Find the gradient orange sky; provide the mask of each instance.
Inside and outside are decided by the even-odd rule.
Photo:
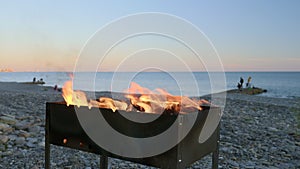
[[[81,49],[88,39],[100,28],[113,20],[126,15],[142,12],[164,12],[184,18],[194,24],[208,36],[216,48],[226,71],[300,71],[300,9],[300,1],[295,0],[287,1],[282,0],[276,1],[267,0],[241,1],[234,0],[226,1],[212,1],[208,2],[198,1],[154,1],[148,2],[135,0],[128,3],[121,1],[89,1],[89,4],[85,1],[38,1],[30,0],[25,2],[21,0],[17,1],[2,1],[0,8],[0,69],[10,68],[16,71],[72,71],[75,65],[77,57]],[[199,66],[190,64],[193,71],[204,71]],[[101,70],[111,71],[109,63]],[[146,64],[141,61],[135,64]],[[174,71],[181,71],[174,67]],[[117,54],[122,55],[122,51]],[[172,66],[172,60],[169,65]]]

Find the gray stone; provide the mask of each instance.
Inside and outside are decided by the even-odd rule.
[[[37,143],[38,139],[37,138],[33,138],[29,137],[31,138],[26,138],[27,141],[33,143]]]
[[[0,122],[12,125],[16,124],[17,120],[11,117],[5,116],[1,116],[0,118]]]
[[[14,151],[14,156],[18,157],[19,158],[23,158],[24,156],[24,154],[20,151],[16,151],[15,153]]]
[[[10,125],[3,123],[0,122],[0,131],[7,132],[5,133],[10,132],[14,131],[13,130],[12,126],[11,128]]]
[[[4,131],[3,130],[3,129],[11,127],[7,124],[3,123],[0,122],[0,130]]]
[[[45,147],[45,141],[43,141],[37,144],[40,145],[38,146]]]
[[[23,137],[17,137],[15,140],[15,144],[18,145],[24,145],[25,143],[25,138]]]
[[[228,162],[231,166],[238,167],[240,165],[236,162],[231,160],[228,160]]]
[[[277,132],[280,131],[276,128],[272,127],[268,127],[268,130],[273,132]]]
[[[40,131],[40,127],[38,126],[33,126],[29,128],[28,127],[28,131],[32,133],[39,133]]]
[[[39,169],[39,167],[35,165],[36,166],[34,166],[30,169]]]
[[[0,135],[0,143],[3,144],[7,143],[9,139],[9,137],[5,135]]]
[[[9,139],[12,141],[14,141],[18,136],[13,134],[12,135],[8,135]]]
[[[19,122],[15,124],[15,128],[19,130],[24,130],[29,128],[30,127],[30,123],[22,121],[20,122]]]
[[[26,146],[30,148],[32,148],[36,147],[36,144],[34,144],[31,142],[26,142]]]
[[[6,149],[6,145],[2,144],[0,144],[0,152],[3,151],[7,150]],[[1,158],[1,153],[0,156]]]
[[[25,131],[21,130],[20,131],[18,135],[21,137],[25,137],[26,138],[31,136],[31,134]]]
[[[1,155],[4,156],[10,156],[14,153],[11,151],[4,151],[6,152],[2,152]]]

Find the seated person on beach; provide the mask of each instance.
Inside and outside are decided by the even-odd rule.
[[[239,84],[237,86],[240,91],[242,87],[241,83],[237,83]]]
[[[41,78],[37,81],[33,83],[36,84],[45,84],[45,81],[44,83],[43,78]]]
[[[59,89],[57,85],[55,85],[54,88],[55,91],[57,91],[61,92],[62,90],[60,87]]]
[[[252,86],[252,84],[250,83],[246,83],[246,87],[249,88],[253,87]]]
[[[243,87],[244,80],[241,76],[240,78],[240,83],[242,89]]]

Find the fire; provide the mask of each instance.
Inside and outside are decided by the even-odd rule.
[[[189,112],[197,110],[202,110],[200,104],[205,102],[198,102],[189,98],[185,96],[174,96],[162,89],[157,88],[154,92],[146,88],[141,87],[141,86],[136,83],[132,82],[130,87],[127,91],[129,94],[125,96],[130,100],[132,105],[138,109],[138,110],[151,113],[156,113],[165,111],[170,111],[179,113],[180,112],[182,113]],[[137,94],[141,94],[138,97]]]
[[[114,112],[118,110],[131,111],[137,111],[149,113],[164,113],[168,112],[173,113],[182,113],[193,112],[198,110],[202,110],[201,105],[205,104],[209,104],[209,102],[205,100],[201,100],[199,101],[190,99],[189,97],[183,96],[175,96],[162,89],[156,89],[152,91],[146,88],[142,87],[136,83],[132,82],[129,89],[124,92],[128,93],[124,96],[129,100],[125,101],[121,101],[106,97],[101,97],[95,100],[91,99],[88,100],[84,92],[80,91],[73,91],[73,85],[72,80],[68,80],[64,85],[62,89],[62,95],[67,105],[75,105],[79,107],[81,106],[96,107],[110,109]]]
[[[84,92],[80,91],[73,91],[73,84],[71,80],[65,83],[62,89],[62,95],[68,106],[71,105],[76,105],[80,107],[81,106],[86,106],[88,105],[87,98]]]

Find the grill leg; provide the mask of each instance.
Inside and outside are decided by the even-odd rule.
[[[100,169],[108,169],[108,157],[106,155],[102,155],[100,158]]]
[[[47,104],[46,109],[46,118],[45,133],[45,169],[50,169],[50,149],[49,134],[49,108]]]
[[[218,135],[217,143],[215,144],[217,144],[216,149],[212,154],[212,169],[218,169],[219,152],[219,148],[220,140],[219,142],[220,138],[220,133],[219,128],[220,130],[220,124],[219,124],[217,129]]]
[[[218,169],[219,152],[220,136],[220,124],[219,122],[217,129],[216,128],[217,132],[217,137],[216,148],[214,152],[212,154],[212,169]]]
[[[218,163],[219,151],[217,147],[217,151],[216,149],[212,154],[212,169],[218,169]]]
[[[50,169],[50,145],[48,139],[46,139],[45,146],[45,169]]]

